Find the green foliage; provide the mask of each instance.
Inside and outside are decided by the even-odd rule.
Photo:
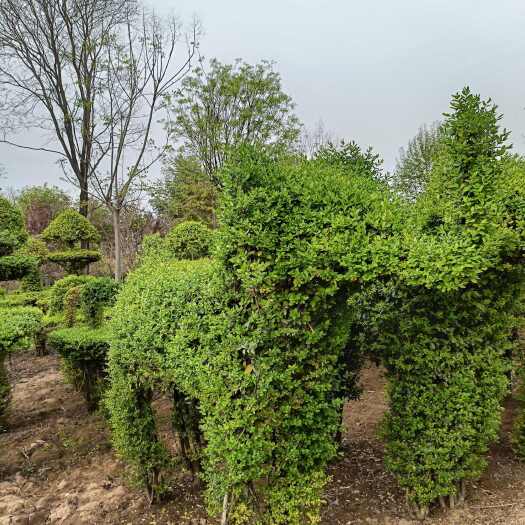
[[[185,259],[193,260],[208,256],[210,255],[213,238],[213,232],[204,223],[193,221],[187,221],[177,225],[171,229],[165,238],[166,247],[170,255],[179,260]]]
[[[37,273],[39,262],[38,258],[32,256],[18,255],[10,255],[6,256],[0,257],[0,281],[19,280],[29,274]]]
[[[219,512],[226,494],[229,517],[242,514],[248,523],[300,524],[317,522],[327,463],[335,456],[343,399],[356,385],[346,385],[347,363],[348,324],[351,316],[346,297],[359,289],[358,280],[372,281],[396,261],[395,250],[388,247],[384,239],[390,237],[394,219],[388,196],[370,174],[351,173],[351,164],[334,166],[326,162],[284,162],[249,148],[242,149],[222,175],[224,190],[217,265],[207,269],[204,262],[173,262],[150,259],[128,279],[115,305],[114,341],[110,354],[111,387],[109,402],[116,447],[124,457],[135,464],[153,493],[167,462],[165,450],[157,440],[149,401],[154,383],[172,384],[199,406],[204,434],[203,466],[210,512]]]
[[[139,260],[142,262],[154,259],[167,261],[172,260],[193,260],[209,256],[212,251],[214,240],[214,231],[209,228],[203,223],[195,221],[187,221],[178,224],[171,229],[165,237],[162,237],[158,234],[149,235],[144,237]]]
[[[119,284],[114,279],[105,277],[100,277],[88,281],[81,286],[80,297],[80,304],[85,317],[89,325],[94,328],[102,325],[103,311],[104,306],[110,306],[114,303],[119,288]]]
[[[42,294],[38,292],[19,292],[15,293],[3,294],[0,298],[0,308],[16,306],[37,306]]]
[[[43,239],[49,242],[56,243],[57,245],[72,249],[80,242],[99,242],[101,236],[91,222],[75,210],[71,209],[67,209],[57,215],[42,234]]]
[[[218,193],[216,186],[210,178],[203,170],[198,159],[177,154],[174,158],[170,158],[165,162],[163,171],[164,177],[152,186],[149,191],[151,196],[150,202],[158,216],[163,217],[169,224],[175,224],[186,221],[200,221],[214,227],[216,223],[215,213]]]
[[[68,376],[72,383],[83,395],[90,410],[96,409],[100,400],[105,386],[106,376],[106,357],[109,347],[109,334],[106,328],[93,329],[86,327],[76,326],[72,328],[65,328],[53,331],[48,336],[48,344],[61,355],[69,372]]]
[[[83,269],[88,265],[101,259],[101,253],[97,250],[90,250],[77,248],[65,251],[58,251],[52,252],[47,256],[48,261],[58,264],[63,267],[68,274],[80,274]]]
[[[23,188],[16,198],[16,202],[22,212],[27,230],[33,235],[41,233],[58,214],[71,206],[71,199],[69,195],[57,187],[44,184],[43,186],[32,186]]]
[[[115,448],[121,456],[134,465],[141,481],[146,485],[152,497],[162,492],[162,470],[170,464],[167,450],[158,439],[151,403],[153,391],[157,389],[173,393],[174,403],[173,417],[182,455],[188,462],[194,462],[200,448],[199,413],[193,402],[180,392],[172,374],[172,365],[167,354],[167,344],[174,336],[186,311],[193,304],[199,304],[204,307],[204,298],[199,292],[209,280],[213,269],[209,260],[189,261],[160,261],[151,259],[129,275],[120,292],[113,312],[112,327],[112,343],[109,355],[109,371],[111,383],[107,398]]]
[[[27,238],[27,233],[24,227],[23,219],[20,210],[3,197],[0,197],[0,256],[11,255],[16,248],[22,245]]]
[[[30,236],[25,243],[16,252],[16,254],[21,255],[36,257],[38,258],[41,264],[45,262],[49,254],[49,250],[47,247],[46,243],[39,238]]]
[[[280,75],[275,72],[271,63],[263,62],[254,66],[238,61],[231,65],[225,65],[213,59],[207,72],[200,66],[184,78],[180,88],[168,103],[175,116],[171,131],[183,141],[185,154],[198,159],[208,177],[218,183],[217,172],[225,162],[232,148],[245,144],[258,145],[267,145],[272,144],[285,150],[293,146],[298,139],[300,128],[298,120],[293,113],[294,106],[290,97],[282,91]]]
[[[424,126],[419,129],[415,137],[410,140],[406,149],[402,148],[396,166],[393,179],[393,184],[395,191],[412,201],[423,192],[430,178],[434,160],[439,153],[442,145],[442,136],[443,132],[441,124],[435,123],[429,127]]]
[[[64,305],[64,299],[67,292],[70,288],[72,288],[83,285],[96,279],[96,277],[87,275],[71,275],[55,282],[51,288],[49,295],[49,307],[50,313],[55,314],[63,311]]]
[[[28,343],[31,337],[35,335],[40,328],[42,317],[42,313],[39,309],[32,307],[14,307],[0,308],[0,429],[4,429],[6,426],[5,418],[10,396],[10,386],[8,380],[7,371],[5,365],[5,360],[8,353],[14,350],[19,346]]]
[[[64,297],[64,323],[66,328],[70,328],[74,326],[76,322],[76,317],[77,309],[79,305],[80,301],[80,292],[83,286],[76,286],[68,289]]]
[[[479,477],[486,464],[485,455],[499,428],[502,399],[506,391],[510,337],[523,276],[523,233],[510,225],[508,218],[508,196],[503,192],[508,176],[505,159],[507,133],[499,131],[496,106],[465,89],[452,98],[452,114],[447,114],[442,130],[442,147],[432,166],[432,171],[425,193],[417,200],[404,234],[400,276],[391,305],[396,312],[398,331],[396,337],[390,336],[384,346],[384,363],[388,370],[390,409],[385,425],[387,467],[393,471],[422,516],[427,513],[429,504],[440,496],[463,497],[464,480]]]

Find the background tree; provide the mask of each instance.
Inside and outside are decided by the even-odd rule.
[[[254,66],[238,60],[232,65],[224,65],[217,60],[211,60],[209,72],[202,67],[197,68],[182,81],[180,89],[167,98],[168,107],[174,116],[173,123],[166,124],[175,138],[181,141],[185,155],[197,158],[210,179],[218,183],[215,174],[224,163],[231,148],[243,144],[261,145],[270,144],[287,148],[296,147],[300,132],[300,122],[294,114],[294,105],[290,96],[283,92],[280,75],[274,69],[272,63],[264,61]]]
[[[422,126],[414,138],[410,140],[407,149],[401,147],[393,178],[393,185],[396,191],[410,200],[414,200],[424,189],[430,177],[434,159],[440,148],[442,143],[442,126],[438,121],[429,126]]]
[[[168,159],[164,164],[162,179],[158,181],[150,187],[149,191],[151,198],[149,202],[161,220],[169,225],[174,225],[189,220],[199,220],[213,227],[216,226],[215,210],[217,199],[217,189],[213,183],[204,171],[198,159],[178,154]]]
[[[0,112],[4,133],[1,142],[32,150],[46,151],[57,155],[68,179],[74,180],[80,191],[80,213],[87,217],[88,184],[90,178],[108,151],[93,148],[108,127],[99,111],[99,100],[106,92],[100,85],[100,71],[104,62],[102,55],[106,50],[116,28],[136,7],[136,0],[1,0],[0,5]],[[15,143],[12,137],[21,127],[37,128],[51,139],[44,146]]]
[[[144,13],[139,17],[129,10],[123,23],[123,29],[105,49],[103,70],[106,86],[103,115],[107,128],[106,134],[96,141],[95,148],[99,156],[105,158],[91,178],[91,194],[105,204],[112,216],[114,239],[114,259],[115,277],[118,282],[122,275],[121,232],[121,214],[126,206],[138,204],[148,169],[165,155],[168,143],[158,149],[153,148],[152,131],[155,115],[163,108],[164,98],[188,71],[197,47],[198,25],[194,23],[191,36],[187,41],[187,54],[179,65],[175,66],[177,45],[182,35],[178,22],[172,17],[163,22],[153,13]]]
[[[55,186],[48,186],[45,184],[42,186],[30,186],[22,189],[16,197],[16,203],[21,210],[23,215],[27,230],[32,235],[37,235],[41,233],[58,214],[71,206],[71,198],[67,193]]]

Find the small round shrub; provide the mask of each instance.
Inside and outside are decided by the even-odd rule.
[[[24,276],[38,273],[38,269],[39,261],[37,257],[22,255],[9,255],[0,257],[0,281],[21,280]]]
[[[179,224],[172,228],[165,238],[165,242],[169,253],[177,260],[182,260],[186,259],[193,260],[210,256],[213,239],[213,231],[203,223],[195,221],[187,221]]]

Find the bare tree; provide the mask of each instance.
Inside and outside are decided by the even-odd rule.
[[[156,146],[151,138],[156,112],[165,108],[164,98],[184,76],[188,72],[197,49],[198,24],[195,20],[189,36],[185,35],[185,55],[177,66],[177,48],[184,34],[179,23],[172,17],[162,21],[153,13],[142,12],[138,17],[132,12],[127,17],[119,32],[114,35],[111,43],[105,49],[102,70],[106,87],[103,108],[103,118],[107,128],[103,135],[95,137],[94,148],[99,158],[104,157],[104,162],[93,172],[90,184],[92,195],[106,205],[112,214],[114,237],[115,261],[115,278],[120,281],[122,274],[121,245],[121,214],[125,206],[135,204],[140,196],[147,170],[165,155],[168,147],[168,133],[164,145]]]
[[[314,128],[310,129],[303,128],[300,139],[300,151],[308,158],[314,158],[321,148],[331,143],[334,144],[339,141],[335,140],[330,132],[326,131],[323,120],[319,120],[316,124]]]
[[[99,83],[102,58],[116,28],[137,9],[135,0],[0,0],[0,115],[4,131],[0,142],[31,150],[46,151],[58,156],[66,176],[74,178],[80,191],[80,212],[87,217],[88,182],[105,155],[105,151],[93,149],[97,139],[107,131],[108,124],[101,120],[99,98],[104,95]],[[22,144],[11,139],[23,128],[36,128],[42,130],[49,138],[44,145]]]

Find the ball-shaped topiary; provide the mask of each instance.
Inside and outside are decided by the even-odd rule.
[[[43,239],[49,242],[72,249],[79,243],[84,242],[100,242],[100,234],[90,221],[75,210],[71,209],[67,209],[59,214],[48,226],[42,234]]]
[[[195,260],[210,255],[211,248],[213,240],[213,231],[202,222],[194,221],[187,221],[179,224],[172,228],[165,238],[166,247],[175,260]]]

